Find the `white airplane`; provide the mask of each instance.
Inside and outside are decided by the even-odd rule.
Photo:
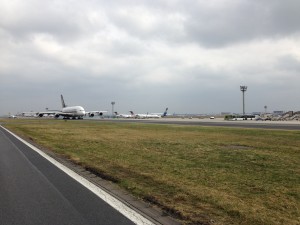
[[[114,112],[116,117],[119,118],[133,118],[133,115],[132,114],[128,115],[130,114],[118,114],[118,112]]]
[[[95,117],[93,116],[97,114],[102,116],[105,111],[96,111],[86,112],[84,108],[81,106],[68,106],[65,104],[63,96],[61,95],[62,110],[54,110],[43,112],[39,112],[36,114],[40,117],[47,116],[54,116],[55,118],[59,118],[59,116],[61,116],[65,119],[71,119],[69,118],[76,119],[83,119],[83,116]]]
[[[37,117],[38,115],[37,116],[38,112],[34,112],[32,111],[30,112],[22,112],[21,115],[23,117]]]
[[[17,116],[13,115],[9,115],[8,119],[9,118],[15,119],[18,118]]]
[[[164,113],[158,113],[142,114],[134,114],[134,112],[132,111],[130,111],[131,115],[133,118],[144,119],[154,118],[156,119],[161,118],[167,116],[167,113],[168,109],[167,107]]]
[[[149,114],[151,119],[151,116],[154,116],[154,118],[162,117],[166,117],[168,114],[167,115],[168,110],[168,107],[167,107],[164,112],[165,113],[153,113]]]

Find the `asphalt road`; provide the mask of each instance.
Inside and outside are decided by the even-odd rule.
[[[24,225],[84,225],[117,225],[130,225],[135,224],[83,186],[25,145],[0,127],[0,224],[7,225],[21,224]]]

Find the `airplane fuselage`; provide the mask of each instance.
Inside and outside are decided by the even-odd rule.
[[[82,117],[86,114],[84,108],[80,106],[73,106],[69,107],[66,107],[62,109],[62,113],[61,114],[66,117]]]

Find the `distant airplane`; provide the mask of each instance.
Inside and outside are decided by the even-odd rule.
[[[62,110],[54,110],[43,112],[39,112],[36,114],[40,117],[47,116],[54,116],[55,118],[59,118],[59,116],[61,116],[65,119],[70,119],[68,118],[77,119],[83,119],[83,116],[95,117],[93,116],[97,114],[101,116],[102,116],[104,112],[108,112],[106,111],[96,111],[86,112],[82,106],[67,106],[64,101],[63,95],[61,95]]]
[[[9,119],[10,118],[16,119],[18,117],[14,115],[9,115]]]
[[[118,112],[114,112],[115,116],[118,118],[133,118],[132,114],[128,115],[130,114],[118,114]]]
[[[153,113],[147,114],[149,113],[145,114],[134,114],[134,112],[132,111],[130,111],[132,117],[134,118],[143,119],[154,118],[156,119],[167,116],[167,113],[168,109],[167,107],[164,113]]]
[[[165,117],[169,114],[167,114],[168,110],[168,107],[167,107],[164,112],[165,113],[152,113],[149,115],[156,115],[161,117]]]

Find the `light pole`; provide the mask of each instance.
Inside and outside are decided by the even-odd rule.
[[[243,115],[245,115],[245,99],[244,94],[247,90],[247,86],[240,86],[240,90],[242,91],[243,95]]]
[[[115,102],[113,102],[115,101],[111,102],[112,106],[112,119],[114,116],[114,108]]]
[[[267,106],[265,104],[264,108],[265,110],[265,114],[267,114]]]

